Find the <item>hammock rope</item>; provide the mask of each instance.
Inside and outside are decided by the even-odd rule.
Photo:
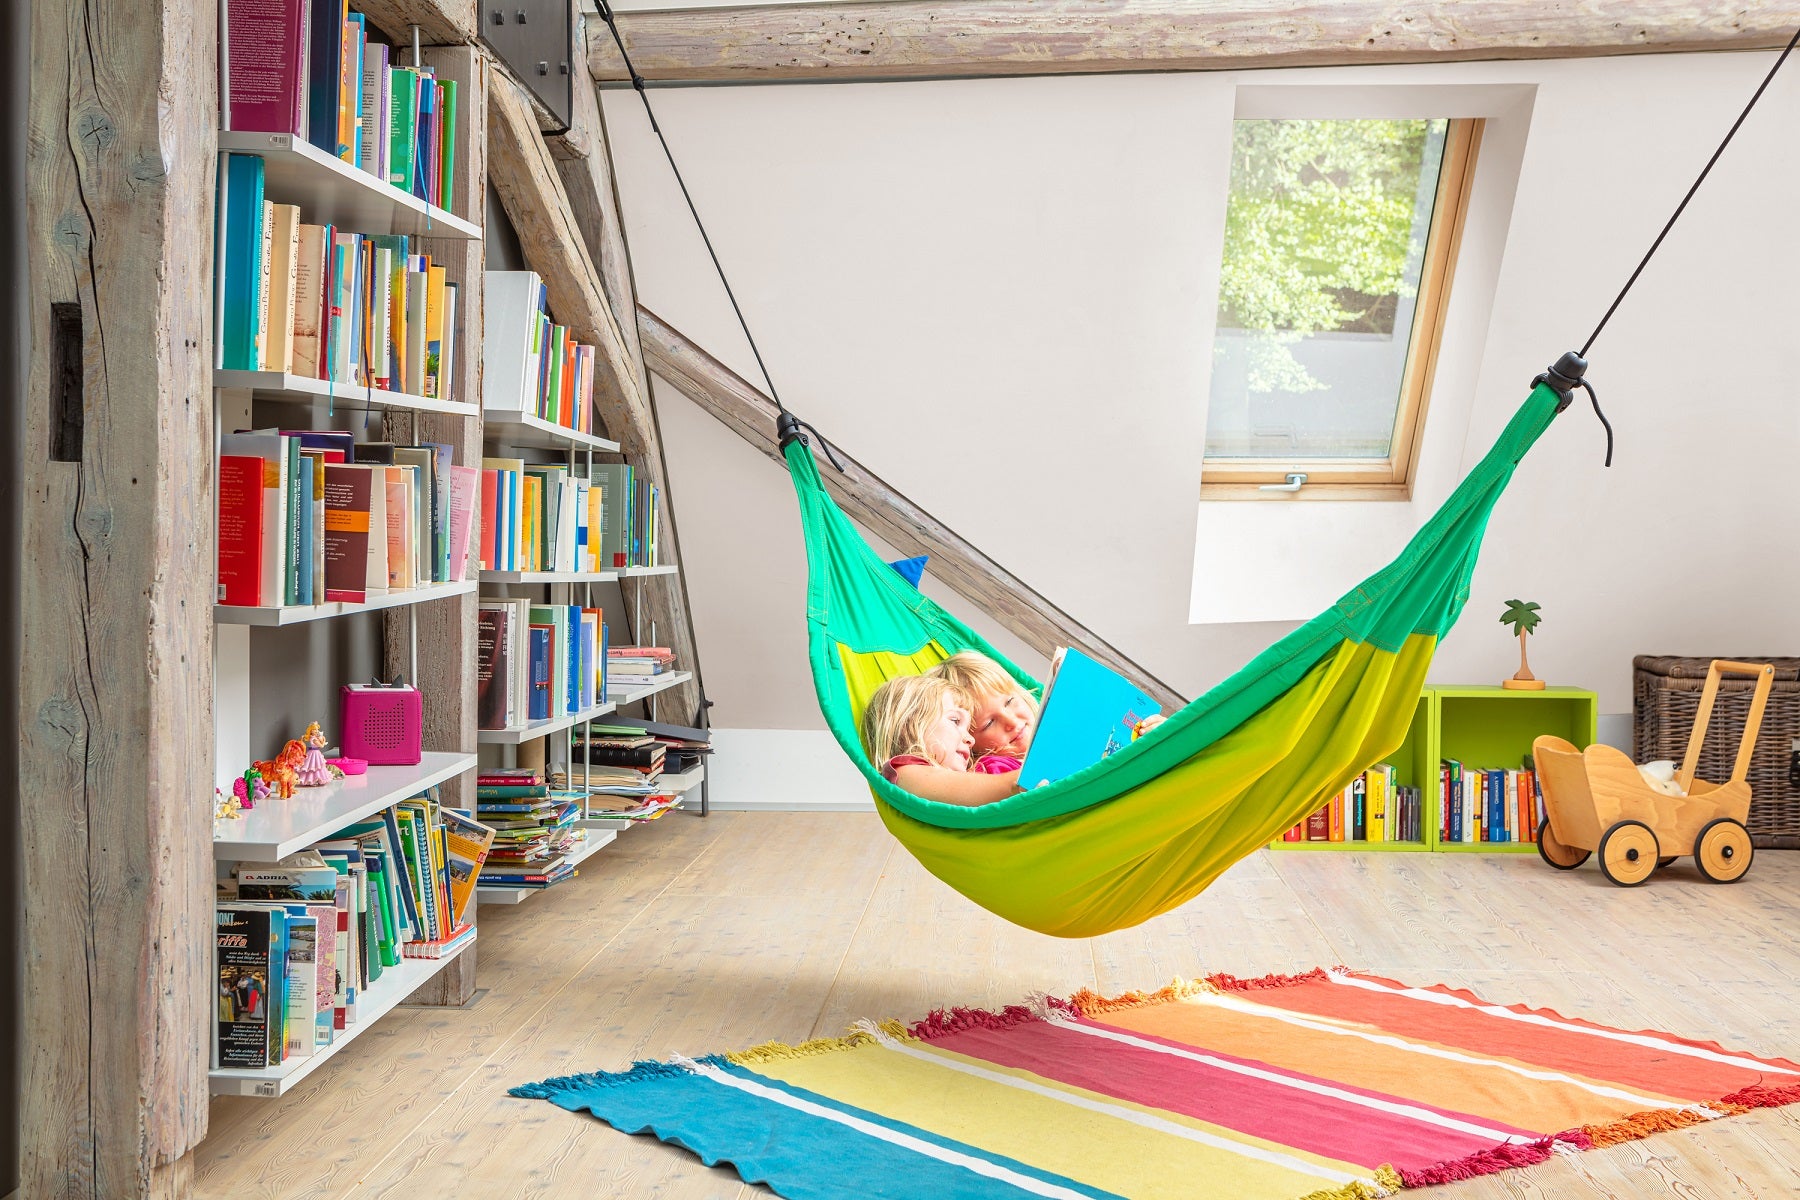
[[[1420,762],[1407,740],[1433,653],[1464,607],[1491,512],[1522,458],[1582,388],[1607,433],[1610,466],[1613,432],[1587,379],[1585,355],[1725,147],[1722,143],[1580,352],[1570,351],[1534,380],[1532,390],[1488,451],[1395,559],[1150,733],[1064,780],[974,808],[929,801],[892,785],[866,756],[857,726],[873,691],[889,678],[922,672],[964,649],[986,653],[1029,689],[1038,684],[983,638],[900,577],[875,553],[824,487],[801,422],[782,405],[684,181],[680,186],[779,411],[777,434],[798,502],[807,556],[808,655],[821,711],[840,748],[864,776],[885,825],[932,874],[1003,919],[1053,936],[1084,937],[1130,927],[1182,904],[1376,762],[1395,760],[1403,783],[1425,785],[1438,764]],[[599,7],[678,181],[681,175],[606,0]],[[1730,141],[1800,37],[1798,31],[1726,138]]]

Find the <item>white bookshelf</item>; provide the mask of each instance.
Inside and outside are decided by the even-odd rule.
[[[477,755],[427,751],[417,766],[370,766],[364,775],[347,777],[321,788],[296,788],[291,798],[269,798],[237,819],[215,819],[213,839],[215,859],[270,863],[325,838],[337,830],[475,768]]]
[[[479,885],[477,889],[478,903],[512,905],[522,903],[538,894],[566,884],[570,880],[566,878],[548,888],[507,885]],[[617,838],[616,830],[594,828],[589,825],[582,846],[565,858],[565,862],[577,868]]]
[[[371,410],[407,410],[474,417],[477,410],[470,404],[363,386],[355,384],[272,371],[252,371],[217,368],[214,372],[214,386],[223,389],[246,389],[254,392],[259,399],[277,399],[356,411]]]
[[[481,570],[479,574],[482,583],[533,584],[599,583],[617,581],[621,573],[614,571],[586,572],[580,571],[513,571]]]
[[[686,682],[693,676],[689,671],[674,671],[653,677],[653,682],[643,683],[634,681],[617,685],[609,675],[607,695],[615,706],[625,706]]]
[[[483,410],[485,435],[505,445],[556,450],[570,448],[607,452],[619,452],[619,443],[595,435],[574,430],[517,409],[488,407]]]
[[[529,723],[523,726],[500,730],[478,730],[478,740],[481,744],[498,745],[516,745],[590,721],[615,710],[616,704],[609,701],[584,710]]]
[[[309,1056],[290,1058],[279,1065],[257,1069],[214,1069],[209,1072],[209,1089],[212,1095],[272,1098],[285,1094],[354,1041],[359,1036],[476,942],[473,937],[442,959],[402,959],[398,965],[384,969],[379,980],[359,994],[356,1022],[339,1031],[332,1045],[318,1048]]]
[[[214,605],[214,623],[267,627],[284,626],[427,602],[476,592],[478,584],[474,579],[377,594],[362,602],[330,602],[314,605],[248,606]]]
[[[678,569],[676,565],[670,564],[668,565],[646,566],[634,566],[622,568],[620,572],[624,577],[642,577],[668,575],[674,575]]]
[[[322,151],[304,139],[293,135],[220,130],[218,151],[260,156],[264,160],[265,194],[300,206],[303,219],[314,224],[330,223],[359,233],[400,234],[418,237],[479,240],[483,231],[472,223],[429,204],[373,175]]]

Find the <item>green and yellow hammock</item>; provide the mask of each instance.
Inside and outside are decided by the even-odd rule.
[[[1463,608],[1490,513],[1518,463],[1568,399],[1540,382],[1483,459],[1395,560],[1139,741],[1068,778],[979,808],[923,800],[885,781],[866,755],[858,733],[860,713],[877,687],[890,677],[923,672],[953,653],[973,649],[992,656],[1029,688],[1038,685],[984,640],[913,587],[873,552],[825,490],[805,439],[789,439],[784,451],[799,502],[808,559],[809,654],[819,701],[833,735],[867,779],[883,822],[932,874],[983,907],[1015,924],[1058,937],[1086,937],[1132,926],[1189,901],[1234,863],[1297,822],[1360,772],[1401,747],[1436,647]]]

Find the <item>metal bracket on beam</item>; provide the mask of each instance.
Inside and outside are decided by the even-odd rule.
[[[572,72],[576,68],[574,7],[572,0],[479,0],[480,12],[479,28],[484,41],[565,130],[570,125],[573,105]]]

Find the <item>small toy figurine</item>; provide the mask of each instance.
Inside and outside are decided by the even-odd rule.
[[[1503,688],[1511,690],[1543,690],[1546,685],[1532,674],[1526,658],[1526,644],[1528,636],[1534,633],[1541,620],[1539,604],[1514,599],[1507,601],[1507,607],[1499,619],[1501,623],[1511,625],[1520,643],[1521,663],[1519,671],[1512,677],[1502,681]]]
[[[274,760],[260,761],[253,764],[269,784],[271,791],[284,799],[292,797],[297,771],[305,757],[305,746],[298,740],[289,740]]]
[[[305,747],[303,759],[299,766],[296,777],[297,786],[314,787],[329,785],[336,777],[321,753],[327,741],[318,723],[313,721],[307,728],[301,740]]]
[[[221,789],[215,787],[215,819],[242,819],[243,815],[241,802],[236,791],[243,786],[243,780],[239,779],[233,782],[233,793],[228,795]]]
[[[265,795],[261,772],[253,765],[242,777],[234,781],[233,793],[245,810],[254,809],[256,800]]]

